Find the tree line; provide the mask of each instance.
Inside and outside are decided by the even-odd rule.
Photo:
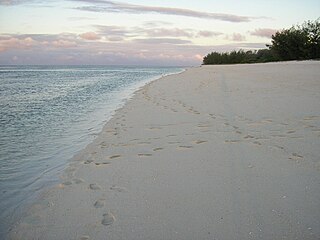
[[[244,51],[244,50],[233,51],[224,53],[214,52],[210,53],[203,58],[203,65],[218,64],[226,64],[249,63],[259,63],[277,61],[299,60],[320,59],[320,23],[319,19],[314,21],[307,21],[300,25],[292,26],[291,28],[278,31],[273,35],[272,34],[271,44],[266,45],[266,49]]]

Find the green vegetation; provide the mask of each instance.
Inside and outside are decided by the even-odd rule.
[[[204,65],[213,64],[225,64],[248,63],[256,63],[278,61],[297,60],[320,59],[320,22],[319,19],[313,22],[309,20],[301,25],[293,26],[289,29],[285,29],[277,32],[272,36],[271,45],[266,45],[268,49],[263,49],[252,51],[246,51],[242,50],[223,53],[213,52],[204,57],[203,62]]]

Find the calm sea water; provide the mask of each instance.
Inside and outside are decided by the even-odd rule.
[[[0,206],[0,238],[5,235],[8,229],[19,215],[26,204],[32,202],[42,188],[49,186],[58,181],[58,177],[66,165],[68,159],[94,139],[115,110],[122,106],[125,101],[132,96],[133,92],[145,84],[163,75],[180,72],[182,68],[154,68],[87,66],[0,66]]]

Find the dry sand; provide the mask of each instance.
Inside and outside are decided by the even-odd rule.
[[[183,73],[165,77],[149,84],[135,94],[134,98],[118,111],[96,140],[74,158],[67,169],[60,184],[44,194],[41,198],[16,225],[10,235],[14,239],[162,239],[320,239],[320,61],[225,66],[206,66],[189,69]]]

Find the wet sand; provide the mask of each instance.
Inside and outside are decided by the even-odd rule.
[[[320,239],[320,62],[310,61],[226,66],[204,66],[190,69],[180,74],[164,77],[145,86],[109,121],[95,141],[72,159],[62,178],[61,183],[42,195],[40,199],[14,227],[10,235],[14,239],[204,239]]]

